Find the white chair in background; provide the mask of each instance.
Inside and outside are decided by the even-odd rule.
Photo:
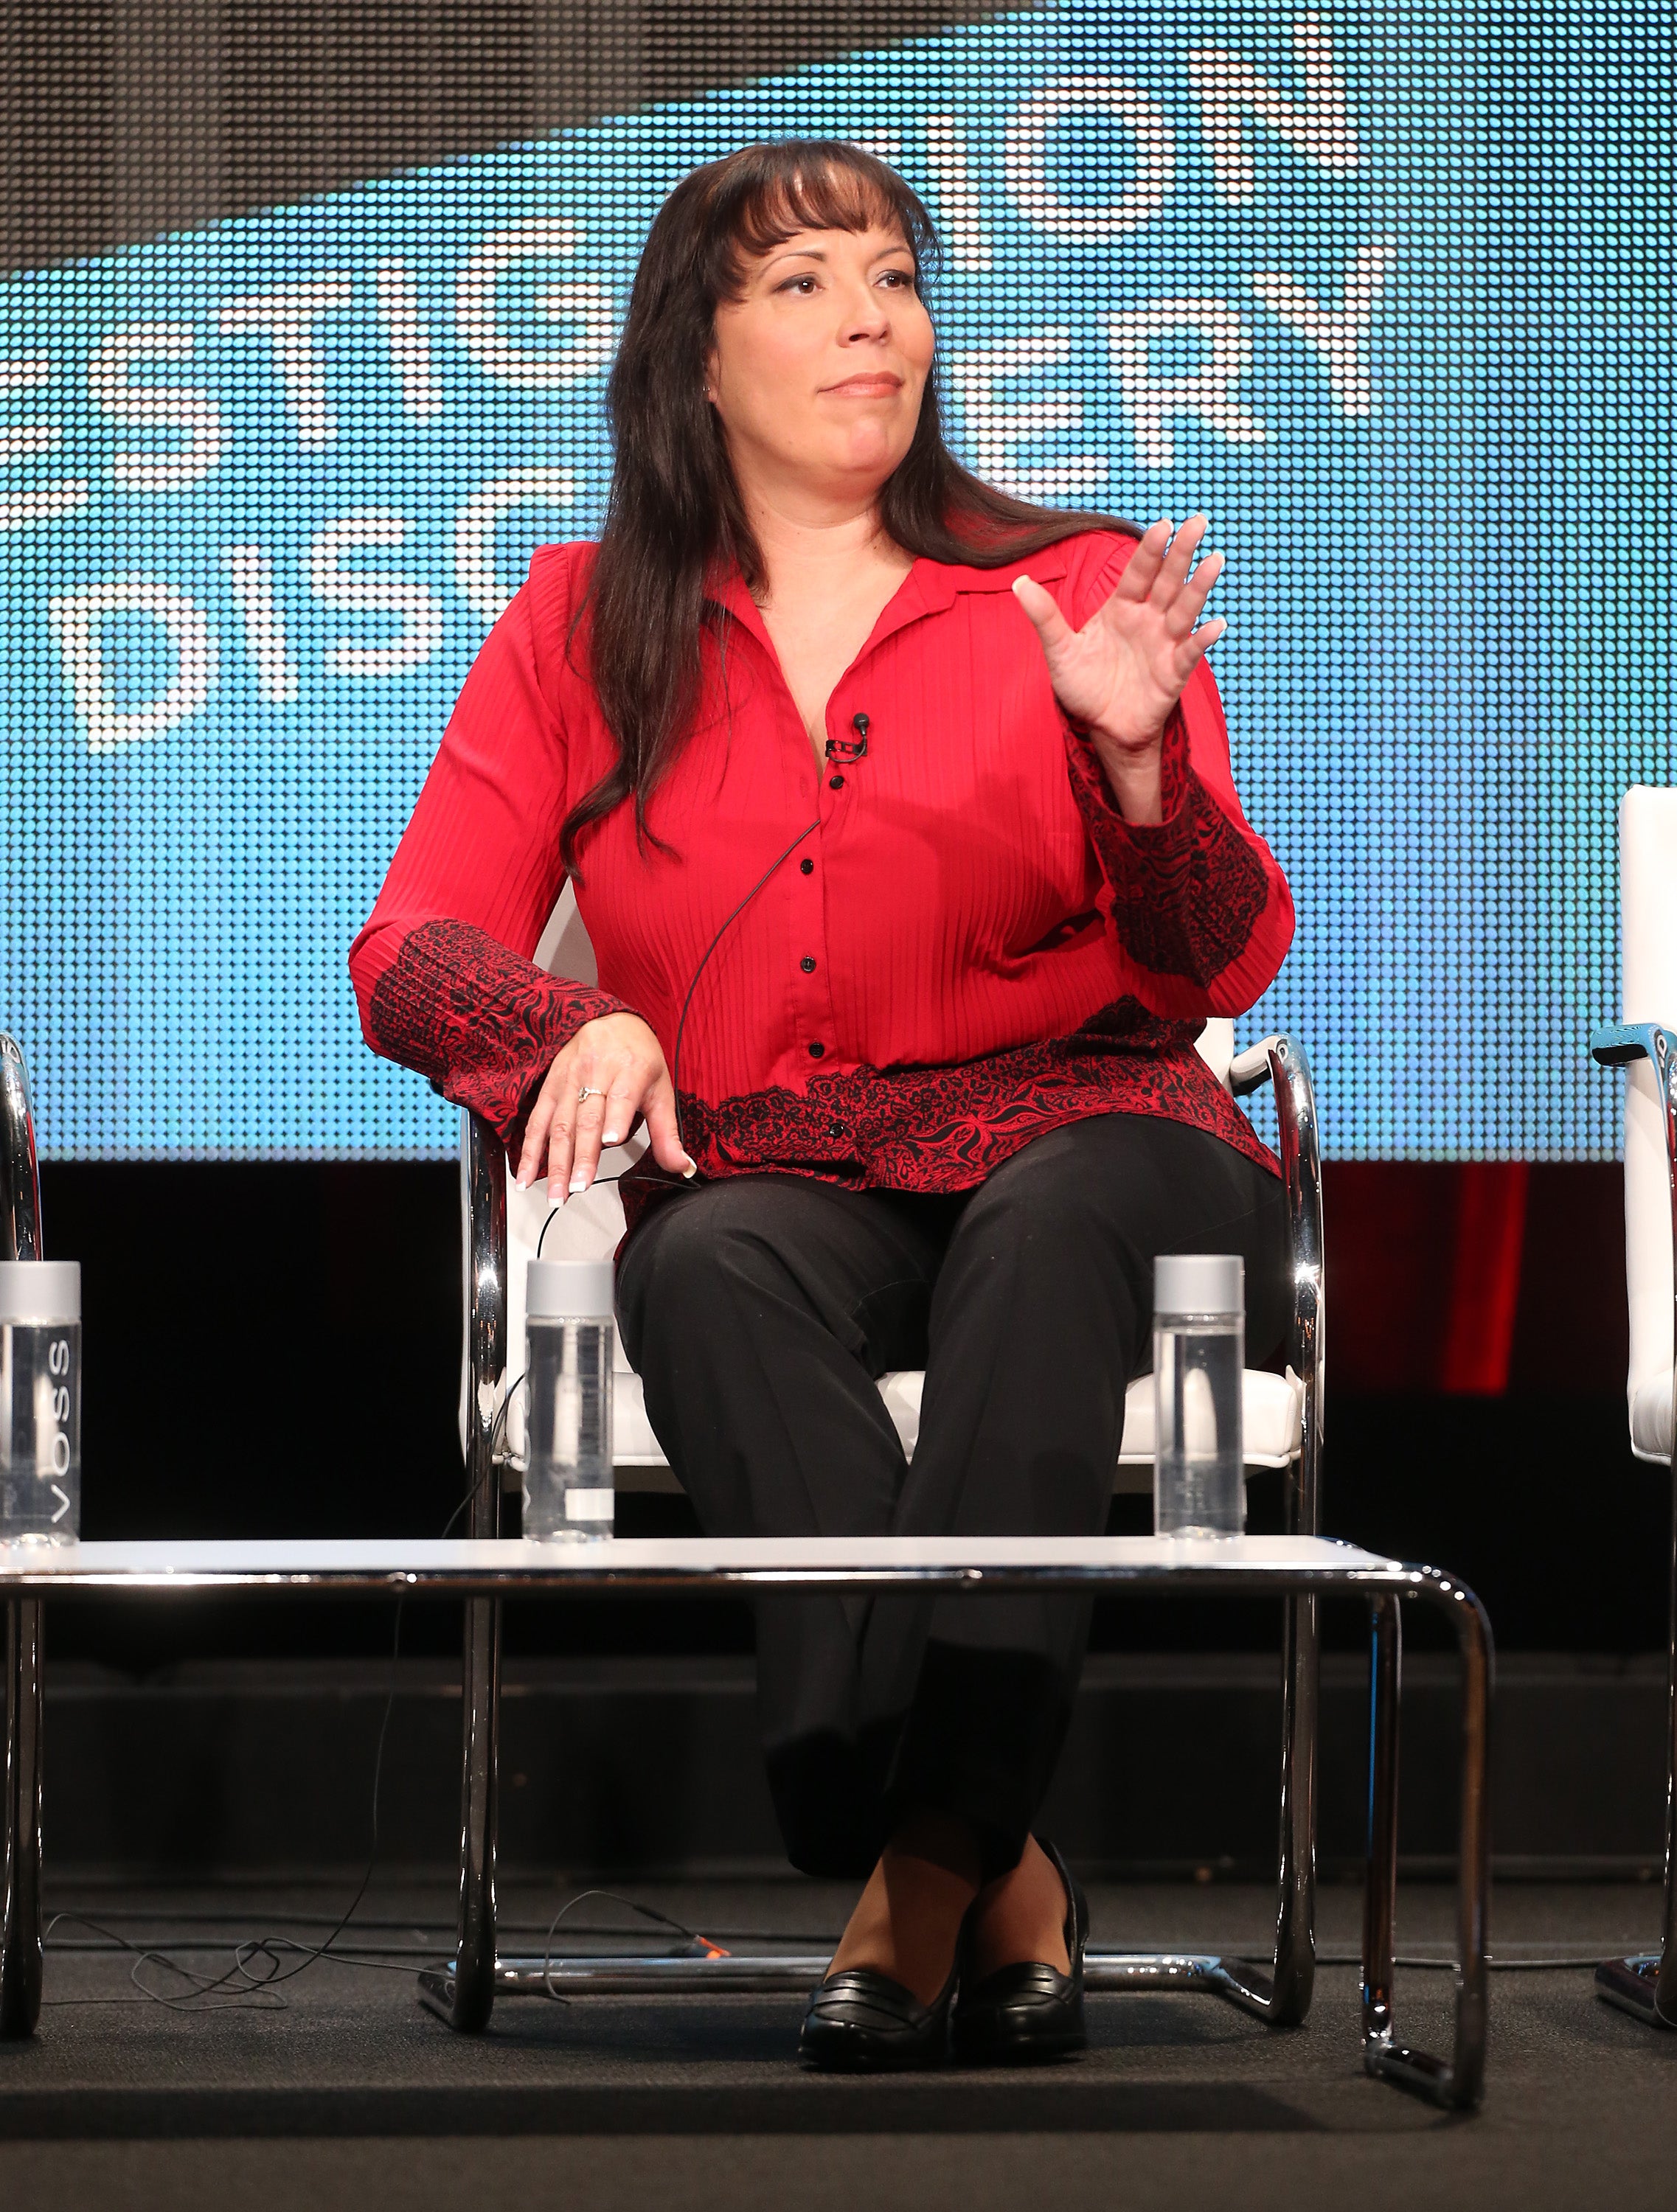
[[[1629,1341],[1628,1404],[1631,1444],[1637,1458],[1671,1468],[1673,1479],[1666,1851],[1662,1943],[1660,1952],[1605,1962],[1596,1972],[1599,1994],[1651,2025],[1677,2027],[1677,789],[1638,787],[1625,793],[1619,808],[1624,1020],[1594,1034],[1590,1047],[1599,1062],[1627,1066],[1624,1153]]]

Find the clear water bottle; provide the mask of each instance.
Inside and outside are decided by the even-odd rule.
[[[11,1261],[0,1262],[0,1540],[74,1540],[79,1534],[81,1494],[81,1285],[79,1262],[72,1261]]]
[[[1243,1261],[1240,1255],[1170,1255],[1155,1261],[1154,1374],[1155,1377],[1155,1530],[1161,1536],[1239,1536],[1244,1527],[1243,1421]]]
[[[526,1447],[523,1494],[523,1534],[530,1538],[580,1540],[611,1536],[615,1510],[612,1419],[615,1340],[613,1263],[607,1261],[530,1261],[526,1285]]]

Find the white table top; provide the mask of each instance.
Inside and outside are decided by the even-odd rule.
[[[549,1541],[390,1539],[352,1540],[218,1540],[0,1544],[0,1592],[105,1589],[140,1595],[199,1589],[318,1587],[365,1590],[418,1589],[465,1594],[540,1589],[838,1585],[876,1589],[903,1576],[957,1587],[1189,1582],[1251,1587],[1335,1582],[1413,1589],[1428,1572],[1331,1539],[1261,1536],[1207,1540],[1149,1537],[1070,1538],[616,1539]]]

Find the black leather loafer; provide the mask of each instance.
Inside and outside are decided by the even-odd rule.
[[[1027,1961],[1007,1965],[979,1982],[968,1969],[951,2018],[955,2057],[968,2063],[1018,2063],[1072,2053],[1086,2046],[1084,2007],[1085,1952],[1090,1926],[1086,1898],[1055,1844],[1038,1838],[1061,1877],[1068,1900],[1064,1933],[1071,1969],[1067,1975],[1045,1963]],[[964,1929],[963,1951],[957,1960],[959,1972],[971,1938]]]
[[[811,1993],[800,2032],[799,2054],[806,2064],[828,2071],[890,2071],[939,2066],[947,2059],[950,2013],[959,1976],[959,1948],[956,1962],[942,1992],[931,2006],[922,2005],[908,1988],[878,1971],[865,1968],[847,1969],[825,1979]]]

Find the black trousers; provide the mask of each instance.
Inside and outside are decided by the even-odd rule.
[[[854,1191],[792,1176],[755,1176],[702,1183],[658,1203],[629,1237],[617,1266],[617,1316],[653,1429],[708,1534],[1098,1534],[1106,1525],[1128,1382],[1151,1367],[1152,1259],[1169,1251],[1238,1251],[1245,1260],[1249,1365],[1280,1348],[1288,1314],[1282,1186],[1218,1138],[1157,1116],[1113,1114],[1038,1137],[971,1191],[947,1195]],[[973,1830],[986,1879],[1018,1863],[1063,1741],[1088,1631],[1089,1601],[1064,1595],[896,1596],[773,1595],[757,1601],[759,1701],[769,1779],[791,1861],[812,1875],[864,1876],[902,1820],[922,1810],[957,1814]],[[908,1463],[872,1379],[890,1369],[926,1371],[920,1440]]]

